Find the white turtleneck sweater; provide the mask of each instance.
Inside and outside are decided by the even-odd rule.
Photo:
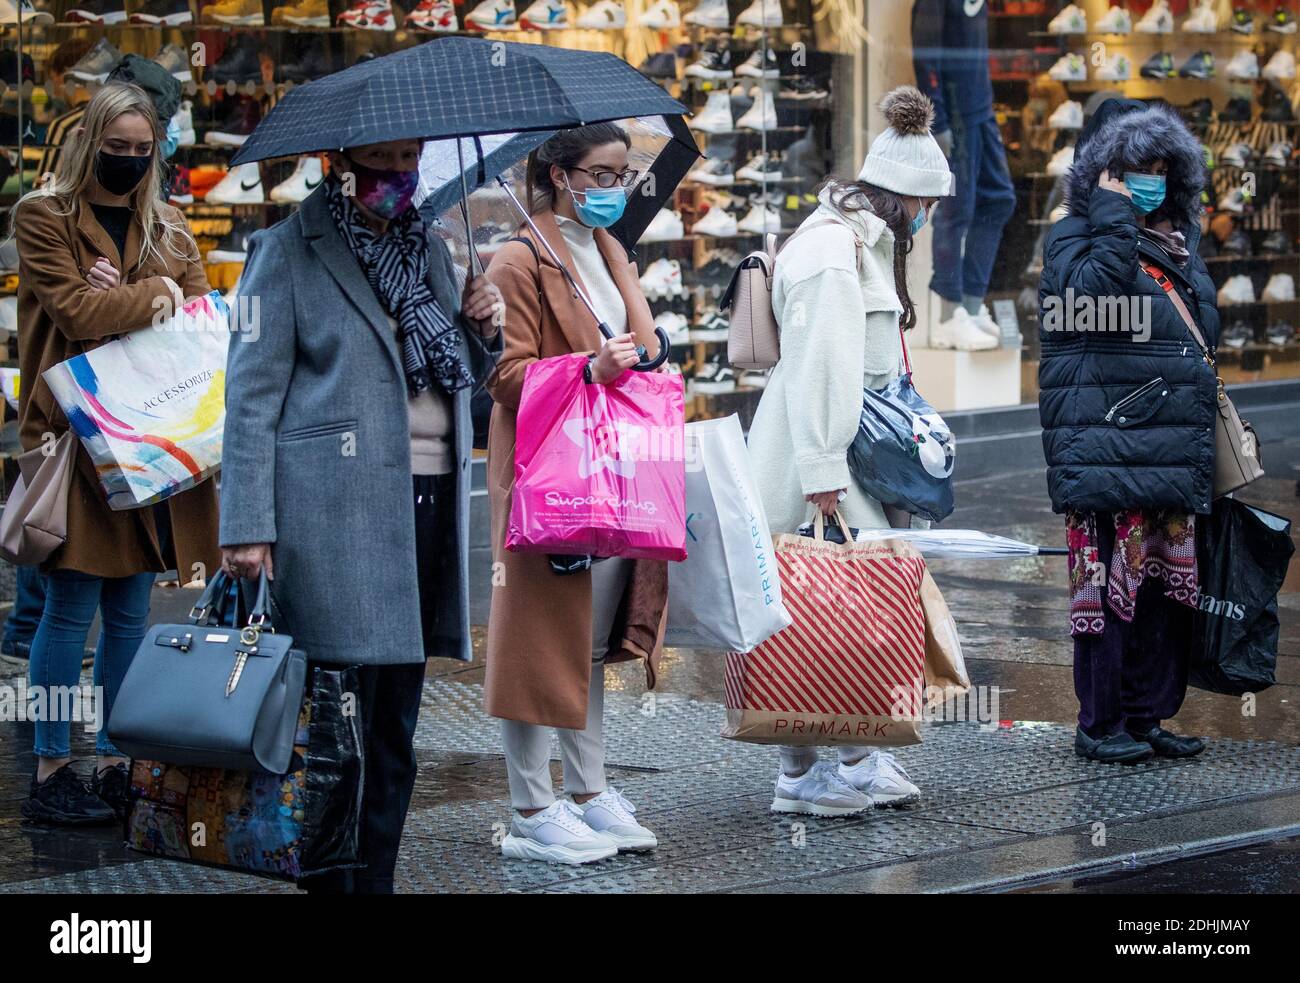
[[[626,306],[595,239],[594,230],[578,222],[557,214],[556,221],[573,257],[576,275],[584,287],[596,311],[616,335],[627,333],[628,322]]]

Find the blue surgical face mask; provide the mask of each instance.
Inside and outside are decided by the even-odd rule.
[[[1133,207],[1140,214],[1145,215],[1153,211],[1163,203],[1166,195],[1166,176],[1132,172],[1125,172],[1123,181],[1131,194]]]
[[[910,233],[914,238],[924,226],[927,220],[927,210],[923,205],[911,220],[910,225]]]
[[[583,192],[575,191],[570,187],[570,192],[573,197],[575,211],[581,223],[594,228],[606,228],[617,222],[623,215],[626,204],[626,196],[621,187],[606,189],[594,187]]]
[[[165,160],[172,157],[178,147],[181,133],[179,125],[174,117],[169,122],[163,139],[160,144],[160,157]]]

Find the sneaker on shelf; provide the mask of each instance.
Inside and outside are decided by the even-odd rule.
[[[762,204],[754,204],[749,211],[737,224],[737,231],[760,235],[769,233],[776,234],[780,232],[781,226],[781,215],[775,208]]]
[[[230,231],[218,240],[217,245],[207,253],[205,260],[208,263],[246,263],[249,238],[261,227],[260,223],[251,218],[241,218],[234,222]]]
[[[1177,68],[1172,54],[1164,51],[1157,51],[1150,56],[1140,69],[1140,75],[1145,78],[1158,79],[1165,79],[1177,77]]]
[[[1256,301],[1252,279],[1245,275],[1236,275],[1229,278],[1218,291],[1217,298],[1219,305],[1224,306],[1238,304],[1250,304]]]
[[[261,0],[220,0],[202,8],[202,19],[206,22],[237,26],[259,26],[264,24],[264,14]]]
[[[658,844],[655,834],[640,824],[635,817],[636,807],[624,796],[613,788],[609,788],[584,803],[575,803],[584,821],[592,830],[607,837],[620,851],[639,852],[654,849]]]
[[[606,30],[620,30],[626,27],[626,12],[622,4],[611,0],[598,0],[577,18],[577,27],[583,29]]]
[[[340,13],[337,18],[337,26],[375,31],[395,31],[396,25],[390,0],[356,0],[348,8]]]
[[[712,311],[702,320],[690,328],[690,341],[695,342],[718,342],[727,341],[729,336],[729,320],[717,311]]]
[[[689,323],[683,315],[673,311],[665,311],[657,315],[654,322],[655,327],[663,328],[669,339],[669,345],[684,345],[690,343],[689,330]]]
[[[513,814],[509,830],[501,844],[502,856],[506,858],[569,864],[584,864],[602,860],[617,855],[618,847],[612,839],[594,830],[584,822],[582,812],[570,801],[558,800],[545,809],[527,818],[517,812]]]
[[[181,206],[192,204],[195,200],[191,186],[188,167],[184,165],[173,165],[167,192],[167,199],[170,204]]]
[[[736,178],[761,184],[783,180],[783,173],[779,164],[771,154],[761,152],[756,154],[742,167],[736,171]]]
[[[998,346],[998,341],[976,325],[966,308],[958,306],[955,310],[953,316],[937,325],[930,333],[930,347],[937,349],[953,349],[970,351],[989,350]]]
[[[1296,330],[1289,322],[1281,321],[1270,325],[1266,331],[1266,339],[1269,344],[1280,347],[1289,345],[1296,337]]]
[[[570,26],[568,16],[568,6],[561,0],[536,0],[519,15],[519,26],[525,30],[551,30],[566,29]],[[456,30],[452,27],[440,30]],[[454,9],[452,19],[454,24]]]
[[[691,235],[701,235],[717,237],[735,237],[738,233],[736,217],[724,208],[715,205],[690,228]]]
[[[736,126],[732,116],[730,95],[724,91],[715,91],[709,93],[706,103],[702,110],[688,121],[688,127],[708,133],[720,133],[734,131]]]
[[[1113,81],[1128,81],[1131,77],[1131,62],[1127,55],[1120,53],[1116,53],[1107,58],[1106,63],[1097,69],[1094,76],[1096,80]]]
[[[1182,28],[1183,33],[1193,33],[1212,34],[1218,31],[1217,15],[1214,6],[1214,0],[1207,2],[1202,1],[1194,9],[1190,8],[1191,14],[1183,21]]]
[[[185,50],[172,43],[168,43],[163,45],[153,57],[152,60],[167,70],[174,78],[183,83],[192,82],[193,78],[189,59]]]
[[[1048,25],[1048,32],[1055,35],[1082,34],[1087,33],[1087,23],[1085,13],[1078,5],[1070,3],[1060,10],[1051,20]]]
[[[641,73],[652,79],[675,79],[677,75],[677,60],[675,54],[671,51],[663,51],[648,56],[638,69]]]
[[[1245,6],[1240,3],[1236,3],[1233,10],[1230,27],[1232,31],[1239,34],[1248,35],[1253,33],[1255,29],[1254,17],[1250,8]]]
[[[767,130],[776,129],[778,125],[774,100],[771,93],[764,91],[756,98],[752,107],[736,120],[735,129]]]
[[[808,76],[799,76],[783,83],[779,93],[780,99],[795,100],[814,100],[823,99],[829,96],[829,89],[815,78]]]
[[[850,785],[870,798],[875,807],[895,807],[918,801],[920,797],[920,790],[910,781],[910,777],[891,752],[876,750],[852,765],[840,763],[838,767],[839,776]]]
[[[331,26],[330,15],[327,0],[300,0],[296,2],[290,1],[272,10],[272,25],[319,28],[323,29]]]
[[[1048,125],[1053,128],[1058,129],[1078,130],[1082,128],[1083,122],[1083,111],[1082,104],[1075,100],[1067,100],[1059,105],[1049,116]]]
[[[1220,335],[1220,345],[1235,350],[1241,350],[1248,344],[1254,341],[1254,334],[1248,323],[1239,319],[1232,322]]]
[[[754,2],[736,17],[736,24],[758,27],[778,27],[783,25],[783,15],[780,0],[754,0]]]
[[[194,19],[189,0],[145,0],[142,6],[129,16],[129,23],[159,26],[177,26],[192,23]]]
[[[1277,88],[1270,86],[1260,97],[1260,102],[1263,108],[1260,115],[1260,120],[1270,122],[1292,122],[1296,119],[1290,100],[1286,94]]]
[[[732,161],[724,158],[704,159],[699,165],[687,174],[686,180],[717,187],[729,187],[734,184],[736,177]]]
[[[242,146],[260,120],[260,106],[255,98],[243,96],[233,98],[227,97],[227,109],[224,119],[204,135],[204,144],[211,146],[222,146],[233,147]]]
[[[178,147],[190,147],[195,145],[197,139],[194,127],[191,99],[182,100],[173,119],[179,132]]]
[[[230,44],[226,47],[221,56],[205,74],[219,85],[225,85],[230,82],[242,85],[248,82],[260,82],[262,77],[261,63],[257,39],[251,35],[238,34],[233,36]]]
[[[1174,19],[1167,0],[1156,0],[1139,20],[1134,29],[1139,33],[1158,34],[1169,34],[1173,32],[1174,26]]]
[[[655,30],[665,30],[677,28],[681,25],[681,15],[677,4],[671,0],[655,0],[641,16],[638,23],[640,27]]]
[[[1279,3],[1276,8],[1269,16],[1267,24],[1267,30],[1281,34],[1295,34],[1297,30],[1297,22],[1294,14],[1286,4]]]
[[[676,241],[684,238],[684,227],[680,214],[666,208],[660,210],[651,221],[642,234],[640,241],[645,242]]]
[[[713,395],[732,393],[736,388],[736,378],[734,370],[724,362],[722,353],[720,352],[698,369],[691,381],[689,388],[692,394]]]
[[[1253,253],[1250,235],[1243,228],[1235,228],[1225,239],[1221,245],[1220,250],[1222,255],[1249,256]]]
[[[696,60],[685,68],[685,75],[693,77],[712,79],[730,79],[734,76],[731,60],[731,51],[729,45],[718,45],[708,41],[700,51]]]
[[[463,16],[463,25],[465,30],[482,32],[497,31],[514,31],[518,29],[518,19],[513,0],[481,0],[473,10]]]
[[[685,296],[681,267],[678,261],[661,257],[649,265],[639,281],[644,292],[649,299],[664,300]]]
[[[1295,281],[1291,274],[1285,273],[1275,273],[1270,278],[1261,294],[1261,300],[1280,303],[1294,301],[1296,297],[1296,290]]]
[[[1296,63],[1295,56],[1290,52],[1283,49],[1278,49],[1265,65],[1260,73],[1261,77],[1279,80],[1293,80],[1296,76]]]
[[[760,390],[765,388],[768,380],[768,374],[766,371],[754,370],[743,370],[738,378],[738,388],[743,389],[752,389]]]
[[[1125,35],[1132,32],[1133,26],[1131,15],[1122,7],[1112,5],[1104,15],[1092,25],[1093,31],[1099,33]]]
[[[30,0],[0,0],[0,25],[11,26],[21,23],[25,25],[46,26],[54,22],[54,16],[47,10],[34,7]]]
[[[123,55],[106,37],[101,37],[89,51],[68,70],[68,74],[79,81],[104,83],[111,72],[122,61]]]
[[[808,814],[824,817],[855,815],[870,810],[873,804],[870,796],[856,789],[843,778],[836,765],[819,760],[800,776],[788,776],[783,772],[778,775],[771,811],[781,813]]]
[[[1242,215],[1251,208],[1251,198],[1240,188],[1233,188],[1220,197],[1217,207],[1219,211]]]
[[[1179,77],[1207,80],[1215,78],[1215,62],[1213,53],[1205,49],[1201,49],[1191,55],[1179,70]]]
[[[1046,166],[1046,173],[1053,176],[1061,176],[1068,172],[1074,161],[1074,149],[1072,145],[1063,147],[1056,151]]]
[[[683,16],[683,22],[688,25],[711,28],[726,28],[730,26],[729,10],[727,0],[702,0],[695,8]]]
[[[70,23],[84,23],[98,25],[112,25],[125,23],[127,19],[124,0],[73,0],[62,16],[63,21]]]
[[[295,60],[276,62],[276,77],[278,81],[305,82],[331,73],[334,67],[323,38],[318,37],[314,38],[306,34],[297,36],[304,39],[306,43],[297,49],[294,55]]]
[[[766,45],[754,50],[747,59],[735,69],[735,76],[770,79],[774,79],[780,77],[780,69],[775,51]]]
[[[1219,159],[1221,165],[1242,168],[1246,168],[1251,165],[1254,155],[1250,145],[1240,141],[1231,144],[1221,152]]]
[[[1084,59],[1080,54],[1068,53],[1061,56],[1055,64],[1050,68],[1048,73],[1050,78],[1057,81],[1085,81],[1087,77],[1087,71]]]
[[[60,768],[44,781],[38,783],[34,774],[31,783],[29,797],[21,802],[20,811],[25,818],[42,824],[68,826],[87,825],[108,825],[117,822],[113,809],[95,794],[68,764]]]
[[[300,157],[293,173],[286,179],[272,188],[269,197],[272,202],[289,204],[301,202],[324,181],[322,161],[318,155]]]
[[[1256,54],[1252,51],[1240,51],[1229,60],[1224,70],[1225,76],[1231,80],[1253,80],[1259,78],[1260,70]]]
[[[1210,123],[1214,117],[1213,102],[1207,98],[1200,98],[1181,108],[1180,112],[1186,122],[1192,125],[1204,125]],[[1246,108],[1249,112],[1249,102]]]
[[[1260,243],[1259,253],[1274,255],[1287,255],[1293,252],[1292,241],[1284,229],[1279,228],[1269,232]]]
[[[262,203],[265,199],[258,162],[249,162],[230,169],[220,181],[206,193],[204,199],[206,203],[230,205]]]
[[[1252,115],[1252,108],[1250,100],[1242,97],[1236,97],[1229,100],[1225,106],[1216,114],[1219,122],[1249,122]]]

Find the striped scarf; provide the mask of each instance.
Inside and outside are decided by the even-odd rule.
[[[460,358],[460,333],[431,291],[427,283],[428,249],[425,226],[414,207],[391,220],[384,235],[376,235],[336,180],[325,181],[327,204],[342,237],[357,260],[371,288],[389,316],[397,321],[408,394],[413,397],[436,383],[449,393],[472,386],[474,379]]]

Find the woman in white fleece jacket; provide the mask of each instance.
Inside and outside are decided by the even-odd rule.
[[[819,509],[824,515],[838,510],[846,525],[858,528],[889,527],[882,504],[866,495],[850,476],[846,455],[858,429],[864,388],[880,389],[900,374],[902,359],[901,329],[913,327],[916,318],[906,283],[906,260],[915,234],[938,197],[951,193],[951,176],[945,156],[930,133],[934,107],[920,91],[908,85],[891,91],[879,105],[890,126],[874,140],[856,182],[829,181],[820,193],[820,208],[806,220],[778,256],[772,301],[781,332],[781,358],[772,372],[749,432],[750,457],[772,534],[793,532]],[[858,813],[875,805],[894,805],[915,800],[920,793],[889,754],[862,747],[841,747],[838,766],[818,760],[816,747],[783,748],[772,810],[834,816]]]

